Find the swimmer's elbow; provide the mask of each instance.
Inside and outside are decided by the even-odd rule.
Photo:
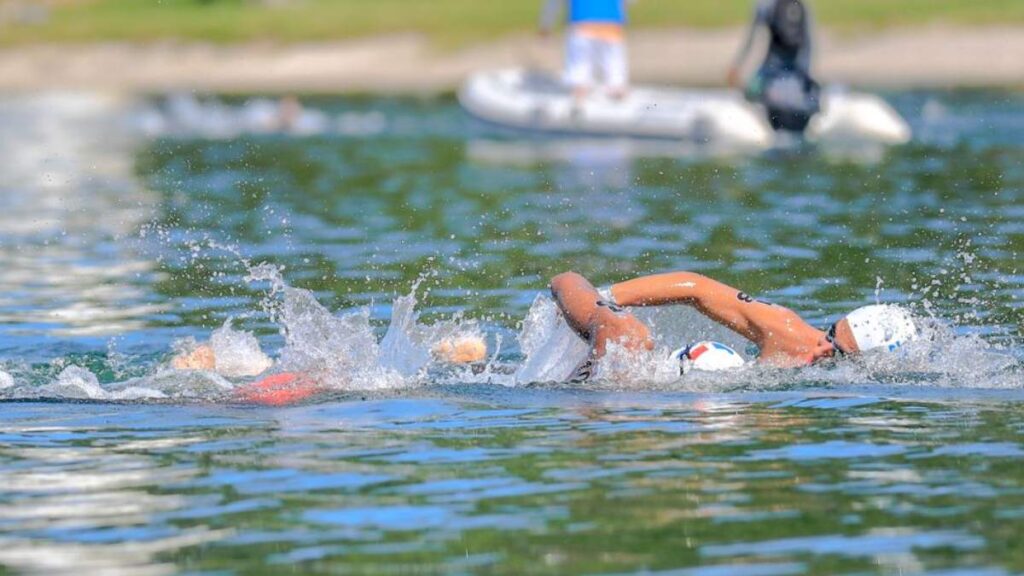
[[[550,288],[552,296],[557,298],[560,293],[564,293],[566,289],[575,284],[577,284],[584,278],[579,274],[572,271],[568,271],[559,274],[553,277],[550,283]]]

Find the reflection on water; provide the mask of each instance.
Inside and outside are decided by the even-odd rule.
[[[1017,464],[1024,424],[1015,409],[1024,398],[1010,394],[992,403],[971,400],[887,402],[876,397],[817,396],[801,393],[754,396],[635,396],[531,391],[490,393],[463,389],[436,389],[424,397],[356,400],[269,412],[224,408],[83,405],[74,414],[54,412],[51,405],[9,405],[0,432],[0,542],[0,562],[14,569],[52,573],[116,568],[144,574],[227,569],[240,573],[282,563],[300,571],[469,573],[480,571],[515,573],[534,569],[559,573],[600,573],[694,568],[694,574],[919,573],[956,569],[1008,574],[1024,568],[1024,560],[1011,545],[1024,522],[1024,479]]]
[[[56,93],[15,97],[7,96],[0,100],[0,170],[5,175],[0,186],[0,300],[0,322],[7,334],[94,335],[113,336],[145,326],[145,318],[165,308],[144,286],[154,279],[154,263],[137,250],[133,239],[141,224],[152,217],[157,198],[134,177],[136,142],[122,123],[132,104],[116,97]]]

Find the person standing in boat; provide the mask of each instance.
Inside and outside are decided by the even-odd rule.
[[[755,38],[762,29],[767,31],[769,39],[767,53],[762,64],[746,86],[746,94],[749,99],[763,103],[767,108],[770,122],[775,129],[802,131],[806,126],[811,116],[818,111],[818,97],[819,89],[811,74],[811,63],[813,50],[812,17],[807,5],[801,0],[758,0],[753,20],[741,49],[728,72],[727,78],[730,86],[740,87],[740,71],[751,51]]]
[[[613,98],[620,99],[628,92],[628,59],[625,41],[626,7],[634,0],[546,0],[542,13],[540,28],[543,36],[549,35],[564,11],[567,11],[567,20],[569,27],[566,43],[564,78],[572,88],[576,102],[581,101],[598,82],[598,76]]]

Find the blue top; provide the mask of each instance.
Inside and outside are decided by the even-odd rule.
[[[569,23],[597,22],[621,24],[626,24],[626,13],[624,5],[625,0],[569,0]]]

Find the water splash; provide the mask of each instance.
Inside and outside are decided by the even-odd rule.
[[[230,378],[251,377],[264,372],[272,366],[273,362],[261,349],[258,341],[254,335],[245,331],[234,330],[231,325],[232,320],[228,318],[222,327],[216,330],[211,334],[210,343],[216,360],[215,371],[220,374]]]
[[[168,396],[159,390],[143,386],[129,386],[119,389],[106,389],[101,386],[96,375],[83,367],[71,366],[62,371],[55,381],[43,387],[41,396],[74,399],[109,400],[141,400],[164,399]]]
[[[415,311],[417,283],[409,295],[397,298],[393,304],[390,324],[379,346],[377,358],[381,368],[395,371],[405,377],[413,377],[431,361],[430,349],[416,338],[417,328],[417,315]]]
[[[523,323],[519,337],[520,347],[525,358],[515,375],[515,382],[520,383],[543,382],[560,382],[566,380],[575,368],[586,359],[589,352],[589,346],[577,336],[558,312],[555,304],[550,298],[541,294],[536,297]]]
[[[416,293],[420,283],[415,283],[410,294],[398,298],[394,301],[389,325],[382,339],[378,342],[368,308],[363,308],[336,315],[319,303],[312,292],[288,286],[281,275],[281,268],[263,264],[251,268],[247,280],[268,282],[270,288],[261,306],[279,326],[286,341],[278,362],[280,368],[315,375],[326,387],[342,390],[377,390],[422,385],[428,367],[433,361],[431,350],[441,340],[472,333],[475,325],[466,325],[458,319],[438,322],[432,327],[421,326],[418,322]]]
[[[211,334],[209,343],[217,362],[212,370],[176,370],[161,362],[145,375],[105,382],[86,366],[71,364],[40,384],[30,370],[0,370],[0,398],[42,397],[112,401],[229,401],[234,391],[260,375],[289,371],[309,375],[324,389],[338,391],[382,391],[448,383],[469,383],[517,386],[564,382],[575,368],[588,358],[589,345],[574,334],[548,295],[537,295],[518,333],[518,346],[502,354],[498,337],[488,361],[461,366],[444,364],[435,353],[440,343],[488,336],[478,324],[457,315],[424,326],[416,311],[418,282],[409,293],[394,300],[390,321],[381,339],[367,307],[332,313],[310,291],[287,285],[281,267],[268,264],[250,265],[245,281],[265,284],[265,294],[258,307],[278,328],[285,341],[274,359],[262,350],[256,335],[233,327],[231,318]],[[950,325],[927,315],[917,318],[923,336],[894,353],[867,354],[792,371],[757,365],[748,349],[748,365],[736,371],[680,374],[678,366],[667,360],[668,352],[682,343],[716,338],[742,350],[737,338],[685,306],[638,311],[651,328],[657,347],[639,355],[612,344],[596,366],[594,381],[572,386],[601,390],[758,391],[807,386],[835,387],[861,385],[1014,388],[1022,386],[1020,362],[1003,347],[990,343],[977,334],[960,335]],[[174,345],[178,353],[195,349],[200,343],[187,338]],[[103,369],[116,375],[115,364],[127,362],[115,352]]]

